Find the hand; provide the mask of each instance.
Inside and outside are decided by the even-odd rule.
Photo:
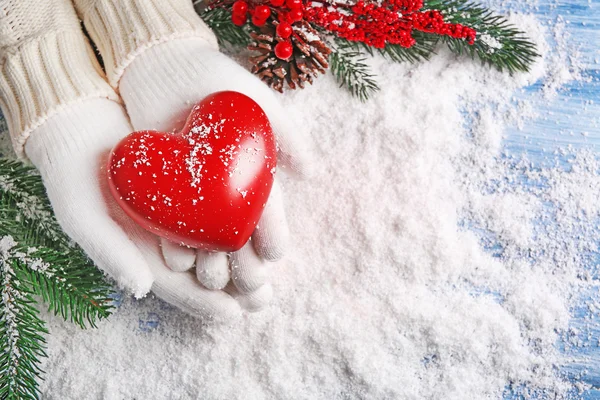
[[[234,318],[241,313],[240,303],[224,292],[209,290],[200,285],[193,274],[172,271],[166,267],[160,251],[158,238],[135,224],[120,208],[109,193],[106,174],[106,165],[109,152],[118,141],[133,130],[121,104],[104,98],[96,98],[78,102],[58,112],[33,131],[25,147],[26,153],[40,172],[58,221],[67,234],[82,247],[99,268],[115,279],[119,285],[131,290],[138,297],[145,295],[151,288],[157,296],[192,315],[204,318]]]
[[[300,127],[292,123],[290,117],[281,106],[272,91],[254,76],[201,39],[191,38],[175,40],[154,46],[137,57],[125,71],[120,83],[120,91],[135,130],[155,129],[163,131],[171,131],[181,128],[192,106],[211,93],[224,90],[234,90],[250,96],[264,109],[272,124],[278,143],[278,164],[296,176],[306,175],[307,155]],[[229,255],[199,251],[162,240],[162,251],[167,264],[174,271],[187,271],[195,265],[197,278],[208,289],[223,289],[230,281],[234,282],[226,290],[239,299],[243,307],[252,310],[260,309],[270,301],[272,290],[267,281],[269,268],[264,261],[276,261],[283,256],[289,237],[280,188],[276,180],[271,196],[256,230],[251,239],[242,249]]]

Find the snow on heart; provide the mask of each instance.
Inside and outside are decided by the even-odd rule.
[[[150,131],[140,131],[130,134],[117,145],[111,154],[108,170],[111,191],[122,209],[141,226],[167,239],[193,247],[217,251],[235,251],[245,244],[253,232],[265,206],[272,186],[276,164],[276,145],[270,124],[263,110],[251,98],[236,92],[218,92],[204,99],[193,108],[183,129],[177,133]]]

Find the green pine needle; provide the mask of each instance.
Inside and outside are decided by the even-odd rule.
[[[25,166],[19,161],[0,160],[0,235],[5,236],[10,235],[19,245],[37,249],[27,255],[26,265],[31,266],[32,263],[42,263],[45,267],[28,268],[25,272],[34,284],[33,288],[36,294],[40,295],[54,313],[83,327],[88,323],[93,327],[97,320],[107,317],[110,312],[110,302],[111,288],[104,280],[102,274],[91,262],[79,247],[74,244],[62,231],[52,214],[50,204],[45,194],[42,181],[32,168]]]
[[[355,43],[343,39],[337,40],[336,38],[335,42],[336,46],[329,58],[331,71],[341,87],[344,86],[350,91],[352,95],[357,97],[362,101],[366,101],[372,94],[380,89],[371,72],[368,65],[364,62],[365,60],[363,53],[356,47]]]
[[[39,391],[36,378],[43,372],[39,366],[40,358],[46,357],[44,335],[48,333],[44,323],[39,317],[33,297],[33,292],[24,276],[20,274],[19,261],[15,259],[10,259],[3,253],[0,257],[0,328],[0,346],[2,350],[0,354],[0,399],[7,400],[39,399]]]
[[[63,233],[55,219],[49,202],[45,194],[45,189],[41,180],[33,168],[26,166],[19,162],[0,158],[0,221],[1,235],[11,234],[7,230],[15,229],[23,235],[31,235],[24,238],[26,240],[32,240],[41,245],[50,246],[59,244],[63,248],[68,248],[72,245],[70,239]],[[25,229],[26,225],[32,225],[25,220],[36,221],[32,229]]]
[[[80,248],[63,233],[54,217],[40,177],[33,169],[15,161],[0,159],[0,274],[2,297],[0,301],[0,342],[4,356],[0,356],[0,399],[38,399],[37,380],[40,376],[39,358],[44,356],[44,336],[47,332],[43,323],[38,316],[35,299],[38,297],[47,304],[50,311],[83,327],[92,326],[110,314],[112,288]]]
[[[470,46],[464,39],[456,39],[446,36],[436,37],[447,44],[452,51],[460,55],[467,54],[473,58],[477,57],[485,64],[492,65],[501,71],[506,70],[512,73],[519,71],[527,71],[539,55],[536,50],[536,46],[527,38],[526,34],[509,23],[505,17],[497,15],[487,9],[468,0],[425,0],[423,8],[439,10],[444,16],[446,22],[469,26],[477,31],[477,37],[474,44]]]
[[[95,327],[97,321],[108,317],[112,308],[110,295],[112,290],[102,279],[100,272],[85,258],[78,251],[62,252],[46,248],[39,248],[28,256],[27,268],[23,271],[32,285],[35,294],[41,296],[43,301],[48,304],[49,310],[65,319],[73,322],[83,328],[87,325]]]

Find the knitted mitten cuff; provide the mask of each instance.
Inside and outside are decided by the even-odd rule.
[[[24,145],[31,132],[37,128],[60,109],[83,98],[104,97],[119,101],[118,97],[105,80],[102,71],[90,46],[82,32],[76,14],[69,0],[41,0],[37,1],[7,0],[0,0],[0,105],[7,121],[14,149],[19,157],[24,158]]]

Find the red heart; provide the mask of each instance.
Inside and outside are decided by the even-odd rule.
[[[215,251],[237,251],[248,241],[260,218],[272,187],[276,165],[276,145],[268,118],[258,104],[248,97],[238,92],[226,91],[211,94],[193,108],[182,131],[178,133],[147,131],[134,132],[122,140],[113,150],[108,165],[109,184],[112,194],[126,213],[144,228],[169,240],[197,248]]]

